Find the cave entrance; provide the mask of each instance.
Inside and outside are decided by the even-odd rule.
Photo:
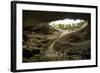
[[[74,30],[80,28],[84,25],[86,21],[81,19],[71,19],[67,18],[65,19],[53,21],[49,23],[49,26],[59,31],[70,30]]]
[[[66,12],[62,12],[44,11],[37,11],[27,10],[23,10],[23,62],[37,62],[54,61],[67,60],[76,59],[74,60],[78,59],[82,60],[81,55],[82,54],[84,54],[83,56],[89,54],[90,56],[90,51],[87,51],[88,49],[90,50],[90,37],[91,33],[90,30],[91,22],[90,24],[91,19],[91,15],[88,13],[80,13]],[[85,55],[84,52],[83,48],[86,48],[87,49]],[[74,53],[72,52],[76,50],[76,52]],[[81,49],[81,52],[80,52],[80,48]],[[87,25],[84,24],[88,23],[87,24]],[[74,56],[72,55],[75,54]],[[71,53],[71,57],[70,55]]]

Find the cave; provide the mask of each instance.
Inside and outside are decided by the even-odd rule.
[[[91,32],[90,33],[91,27],[91,15],[88,13],[82,13],[66,12],[62,12],[46,11],[37,11],[27,10],[23,10],[23,38],[24,42],[23,42],[24,44],[22,45],[27,45],[29,50],[31,49],[34,54],[34,48],[39,49],[43,52],[41,53],[43,56],[44,57],[55,57],[55,59],[56,61],[58,57],[60,61],[60,57],[59,58],[57,54],[55,54],[55,52],[62,52],[62,50],[64,51],[63,53],[68,53],[66,52],[71,53],[67,51],[71,50],[74,51],[73,48],[76,50],[83,50],[83,48],[88,49],[88,48],[91,49],[90,44],[91,46],[91,36],[90,38]],[[61,32],[55,29],[50,27],[49,24],[54,21],[63,20],[65,19],[71,19],[75,20],[79,19],[82,20],[87,21],[87,25],[77,30],[73,31],[72,32],[68,34],[64,33],[64,34]],[[90,59],[90,57],[86,57],[85,59]],[[41,44],[41,46],[37,46],[37,44]],[[66,59],[62,59],[61,57],[61,61]],[[90,54],[90,49],[88,52]],[[79,57],[79,59],[83,59],[81,58]],[[62,58],[62,53],[61,54],[61,56]],[[80,54],[81,56],[81,53],[77,53]],[[84,54],[87,54],[87,51],[86,53]],[[45,48],[43,47],[46,46]],[[40,58],[40,53],[39,56]],[[27,32],[29,33],[26,33]],[[57,36],[58,35],[60,36]],[[63,55],[64,57],[64,54]]]

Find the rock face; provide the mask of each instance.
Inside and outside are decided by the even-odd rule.
[[[48,33],[46,33],[42,31],[38,31],[38,28],[37,30],[33,31],[35,30],[31,31],[24,31],[24,33],[23,38],[24,36],[23,45],[23,58],[24,56],[23,62],[37,61],[37,58],[39,58],[39,61],[42,61],[55,60],[55,57],[50,56],[48,57],[47,55],[49,54],[47,52],[49,51],[48,48],[51,44],[58,36],[59,34],[60,36],[60,32],[53,29],[48,29],[49,31],[48,32],[46,31]],[[34,58],[35,60],[32,59],[31,61],[31,58]],[[50,59],[48,58],[50,57]],[[50,54],[51,56],[51,53]]]
[[[55,42],[54,49],[57,51],[65,53],[64,56],[68,56],[67,57],[71,55],[73,56],[74,55],[76,58],[76,55],[78,59],[90,59],[90,50],[91,46],[90,42],[91,44],[90,38],[90,34],[89,30],[86,30],[90,28],[86,28],[89,26],[87,25],[86,25],[86,26],[79,29],[71,32],[62,36]],[[76,59],[74,57],[70,58],[72,59]],[[88,58],[87,56],[88,54]]]
[[[51,61],[68,60],[77,60],[90,59],[91,57],[91,39],[90,34],[91,36],[90,27],[90,16],[89,14],[73,13],[55,12],[31,11],[23,11],[23,62],[34,62]],[[71,32],[66,30],[66,32],[59,32],[59,31],[55,29],[50,27],[49,24],[52,21],[63,19],[66,19],[64,18],[69,18],[78,19],[76,18],[87,20],[88,22],[86,26],[84,26],[81,28]]]

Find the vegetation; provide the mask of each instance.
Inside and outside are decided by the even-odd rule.
[[[85,22],[81,21],[80,23],[76,23],[68,24],[57,24],[53,23],[52,26],[53,27],[57,29],[66,30],[74,30],[79,28],[82,27]]]

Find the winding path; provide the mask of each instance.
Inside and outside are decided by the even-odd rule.
[[[74,31],[70,31],[69,33],[69,30],[66,30],[62,31],[60,35],[58,35],[58,38],[52,42],[52,43],[48,48],[47,52],[45,53],[47,57],[48,56],[52,56],[56,55],[56,54],[53,49],[55,49],[53,47],[54,45],[57,41],[65,36],[69,36],[69,35],[81,30],[87,26],[88,24],[87,23],[85,24],[80,28]],[[77,45],[78,46],[84,44],[82,43],[78,44],[80,45],[76,44],[73,43],[72,45]]]

